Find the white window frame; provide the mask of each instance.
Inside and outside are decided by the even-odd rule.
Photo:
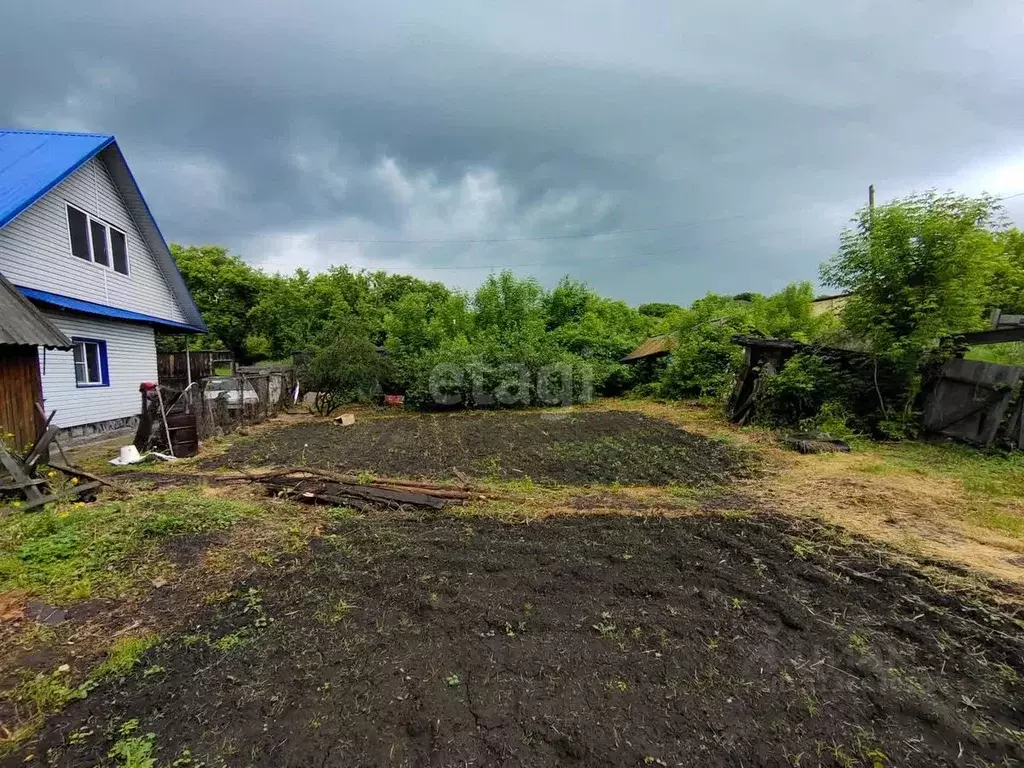
[[[88,339],[72,338],[72,356],[75,372],[76,388],[109,387],[109,382],[103,372],[107,367],[105,342],[97,339]],[[98,378],[94,380],[90,377],[88,348],[90,345],[96,347],[95,361],[99,367],[96,373]],[[82,362],[79,362],[75,357],[75,352],[81,347]],[[79,380],[79,372],[80,366],[84,372],[84,380]]]
[[[89,262],[123,276],[131,277],[131,260],[128,254],[128,235],[124,230],[92,215],[80,207],[69,202],[65,201],[67,208],[77,211],[86,217],[87,241],[90,258]],[[104,228],[109,264],[105,265],[96,261],[93,249],[92,228],[93,221]],[[111,231],[115,231],[121,234],[125,240],[125,263],[127,272],[122,273],[114,268],[114,258],[112,244]],[[73,253],[69,219],[65,213],[65,223],[67,230],[67,236],[69,252],[77,261],[84,261],[79,257]]]

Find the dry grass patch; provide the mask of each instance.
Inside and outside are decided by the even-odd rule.
[[[767,478],[748,484],[747,491],[770,507],[786,513],[819,517],[859,534],[889,543],[911,555],[943,558],[973,567],[1004,580],[1024,584],[1024,569],[1012,561],[1024,551],[1024,540],[990,524],[994,513],[1015,517],[1024,514],[1024,505],[981,497],[965,489],[962,479],[921,473],[888,463],[877,454],[837,454],[804,456],[777,451],[774,470]]]

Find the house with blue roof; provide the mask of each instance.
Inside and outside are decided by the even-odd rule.
[[[140,411],[139,384],[157,380],[156,332],[201,333],[207,329],[139,188],[113,135],[34,131],[0,130],[0,282],[27,299],[27,303],[0,291],[0,431],[27,433],[25,405],[33,400],[56,414],[53,423],[76,435],[130,426]],[[37,366],[36,383],[28,382],[30,365]]]

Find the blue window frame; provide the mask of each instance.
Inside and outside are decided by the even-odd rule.
[[[76,386],[80,388],[85,387],[105,387],[110,385],[106,343],[104,340],[72,337]]]

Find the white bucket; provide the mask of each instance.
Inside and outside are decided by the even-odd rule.
[[[137,448],[133,444],[119,448],[119,464],[133,464],[141,461],[141,457]]]

